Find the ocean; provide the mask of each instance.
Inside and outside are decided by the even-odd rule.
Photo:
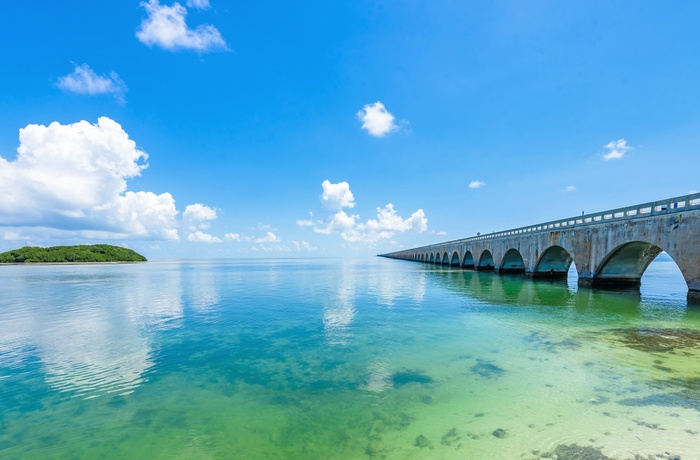
[[[700,458],[700,307],[686,304],[686,285],[674,262],[663,253],[647,270],[637,291],[602,291],[577,288],[573,269],[568,280],[553,282],[381,258],[178,261],[136,264],[0,266],[0,459],[135,459],[509,459]]]

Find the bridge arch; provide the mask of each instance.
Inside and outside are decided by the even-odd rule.
[[[449,263],[449,257],[447,252],[444,252],[442,257],[441,264],[444,265],[448,265]]]
[[[662,252],[662,248],[647,242],[641,241],[632,241],[620,245],[607,254],[599,265],[593,279],[593,284],[600,286],[611,285],[623,287],[626,286],[639,286],[641,283],[641,278],[644,272],[652,261]]]
[[[533,276],[538,277],[558,277],[556,278],[566,277],[572,262],[573,262],[573,258],[567,250],[561,246],[557,245],[554,245],[547,248],[542,254],[536,263]]]
[[[518,250],[514,248],[511,248],[505,253],[501,263],[500,272],[503,273],[525,273],[525,264],[522,256]]]
[[[431,263],[435,263],[435,257],[434,253],[431,253],[430,256],[429,262]]]
[[[478,270],[494,270],[494,260],[491,252],[487,249],[482,252],[482,253],[479,259],[479,263],[475,268]]]
[[[460,266],[460,257],[458,252],[456,251],[454,251],[451,258],[450,263],[451,266],[456,266],[456,267]]]
[[[462,263],[462,267],[467,268],[473,269],[475,265],[474,257],[473,256],[471,251],[467,250],[465,253]]]

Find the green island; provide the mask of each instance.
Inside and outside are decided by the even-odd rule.
[[[60,246],[48,247],[25,247],[0,254],[0,263],[90,263],[113,262],[141,262],[148,261],[145,257],[130,249],[106,244],[97,244],[95,245]]]

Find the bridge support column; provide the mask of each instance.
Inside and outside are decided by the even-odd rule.
[[[473,268],[477,271],[492,271],[494,270],[494,266],[493,265],[489,265],[479,266],[477,265]]]
[[[568,276],[568,271],[564,271],[550,270],[551,271],[530,272],[526,272],[526,275],[534,279],[566,279]]]
[[[688,290],[687,297],[688,303],[691,303],[695,305],[700,305],[700,266],[695,265],[695,270],[697,277],[693,277],[693,275],[687,273],[692,270],[682,270],[688,286]]]
[[[687,295],[687,299],[688,303],[691,303],[695,305],[700,305],[700,288],[696,289],[698,290],[689,290]]]

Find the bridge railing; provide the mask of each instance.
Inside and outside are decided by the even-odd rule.
[[[429,245],[411,249],[413,251],[420,249],[426,249],[441,246],[471,242],[539,232],[550,232],[557,229],[566,229],[584,227],[614,221],[632,220],[657,215],[677,213],[700,209],[700,192],[682,196],[594,213],[562,219],[481,235]]]

